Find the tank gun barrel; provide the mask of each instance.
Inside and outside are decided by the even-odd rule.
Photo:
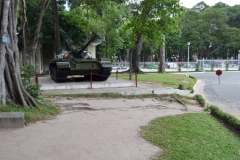
[[[82,53],[89,45],[91,43],[97,38],[99,37],[99,34],[97,33],[96,32],[86,44],[84,44],[84,45],[79,51],[78,53]]]

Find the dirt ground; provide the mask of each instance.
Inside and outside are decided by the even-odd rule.
[[[75,98],[67,98],[55,97],[52,102],[60,105],[63,111],[61,115],[57,116],[55,119],[32,124],[21,129],[0,129],[0,136],[1,147],[0,152],[0,159],[5,160],[33,160],[31,159],[40,160],[99,160],[149,160],[163,150],[147,142],[139,136],[140,127],[145,125],[154,118],[191,112],[202,112],[203,108],[196,104],[184,106],[176,102],[167,100],[159,100],[154,98],[140,99],[97,99]]]

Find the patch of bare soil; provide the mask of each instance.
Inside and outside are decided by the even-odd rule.
[[[191,112],[202,112],[203,108],[198,105],[195,101],[191,101],[191,105],[184,105],[172,99],[158,99],[154,98],[138,99],[123,99],[125,98],[113,99],[70,98],[54,97],[51,102],[60,105],[63,111],[62,114],[55,119],[41,123],[31,125],[23,129],[13,130],[1,130],[0,133],[0,139],[2,147],[0,151],[0,159],[31,159],[49,159],[56,160],[60,159],[99,160],[104,160],[108,159],[115,160],[131,160],[135,159],[140,160],[148,160],[152,158],[157,154],[163,150],[147,142],[139,136],[140,127],[145,125],[154,118],[180,114]],[[8,153],[15,153],[13,155]],[[30,147],[34,145],[35,147]]]

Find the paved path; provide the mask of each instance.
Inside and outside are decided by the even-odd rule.
[[[76,94],[97,93],[119,93],[125,95],[130,95],[151,94],[174,94],[174,93],[186,96],[192,97],[196,94],[191,94],[190,91],[186,90],[172,89],[174,88],[160,86],[159,84],[153,83],[144,83],[138,82],[136,85],[136,83],[132,81],[124,80],[113,78],[110,77],[107,81],[101,82],[93,82],[92,87],[92,89],[90,89],[90,81],[80,82],[60,83],[56,83],[51,80],[51,79],[44,77],[43,77],[39,79],[39,82],[42,87],[42,94]]]
[[[141,160],[149,160],[151,156],[161,151],[159,148],[148,143],[139,136],[140,126],[145,125],[154,118],[163,116],[186,113],[181,105],[175,104],[165,106],[164,102],[160,102],[154,99],[136,102],[136,100],[129,101],[124,99],[116,103],[116,100],[107,101],[103,104],[96,100],[94,105],[92,100],[87,101],[92,107],[97,107],[92,110],[74,111],[66,111],[53,120],[41,122],[37,124],[32,124],[27,127],[19,129],[4,129],[0,130],[0,140],[1,144],[0,151],[0,159],[7,160],[13,160],[17,159],[22,160],[34,159],[51,160],[72,160],[104,160],[108,159],[119,160],[123,159],[128,160],[136,159]],[[175,93],[190,96],[195,96],[187,91],[182,91],[160,86],[152,83],[147,84],[139,83],[137,87],[132,82],[131,86],[123,87],[111,87],[103,88],[99,87],[91,89],[89,87],[61,89],[61,85],[64,87],[69,84],[63,84],[59,83],[56,90],[42,90],[43,94],[49,94],[58,93],[62,94],[81,93],[119,93],[128,95],[135,94],[144,94],[148,93],[165,94],[171,94]],[[203,93],[205,96],[204,87],[204,81],[199,81],[195,87],[196,93]],[[86,98],[75,102],[65,99],[67,104],[72,103],[76,107],[80,107],[77,105],[86,104]],[[129,83],[129,81],[119,81],[111,78],[109,79],[113,84],[124,83]],[[49,79],[41,79],[40,83],[43,87]],[[57,96],[55,101],[61,103]],[[50,81],[50,86],[55,84]],[[74,86],[75,81],[70,84]],[[154,105],[147,105],[155,103]],[[156,106],[163,106],[159,108]]]
[[[195,85],[196,89],[195,88],[196,92],[195,93],[203,95],[203,97],[207,100],[209,104],[213,104],[218,106],[219,107],[224,111],[229,113],[240,119],[240,93],[239,95],[240,87],[240,72],[236,71],[232,72],[224,72],[223,70],[223,73],[220,77],[220,84],[219,81],[218,76],[214,73],[216,72],[195,73],[191,73],[191,75],[198,78],[199,80],[197,84]]]
[[[155,118],[160,117],[187,113],[190,112],[202,112],[203,108],[195,105],[186,107],[178,103],[166,101],[160,101],[154,98],[136,99],[93,99],[83,98],[69,99],[56,96],[53,102],[72,108],[67,109],[54,120],[40,122],[36,124],[31,124],[25,128],[13,129],[0,129],[0,140],[1,144],[0,151],[0,160],[90,160],[149,160],[154,156],[163,150],[147,142],[139,136],[139,132],[142,126],[147,125],[147,123]],[[138,86],[97,88],[89,89],[88,88],[68,89],[43,90],[43,94],[47,94],[58,93],[62,94],[83,93],[119,93],[128,95],[152,93],[161,94],[171,94],[175,93],[185,95],[194,96],[187,91],[180,91],[150,83],[148,84],[139,83]],[[119,81],[110,78],[108,82],[119,83],[129,83],[129,81]],[[44,85],[45,81],[40,80],[40,84]],[[65,86],[69,84],[56,84],[60,86]],[[78,108],[92,108],[90,110]]]

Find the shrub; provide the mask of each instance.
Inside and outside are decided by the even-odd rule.
[[[40,92],[40,85],[35,83],[35,73],[36,73],[33,65],[30,65],[25,68],[22,66],[20,67],[22,74],[22,81],[23,85],[28,93],[33,97],[35,98],[39,98]]]
[[[227,61],[225,65],[226,71],[230,70],[229,69],[229,63]]]
[[[239,131],[240,131],[240,120],[237,119],[233,116],[229,114],[222,111],[216,106],[210,105],[212,106],[207,107],[206,111],[207,110],[210,110],[210,114],[211,114],[216,117],[222,120],[223,122],[228,124]]]
[[[211,63],[211,71],[215,70],[214,69],[215,64],[213,63]]]
[[[195,65],[196,68],[195,71],[199,71],[199,64],[197,62]]]
[[[205,100],[202,96],[197,94],[196,97],[202,107],[204,107],[206,104]]]
[[[180,63],[178,63],[178,72],[182,72],[181,71],[182,64]]]

